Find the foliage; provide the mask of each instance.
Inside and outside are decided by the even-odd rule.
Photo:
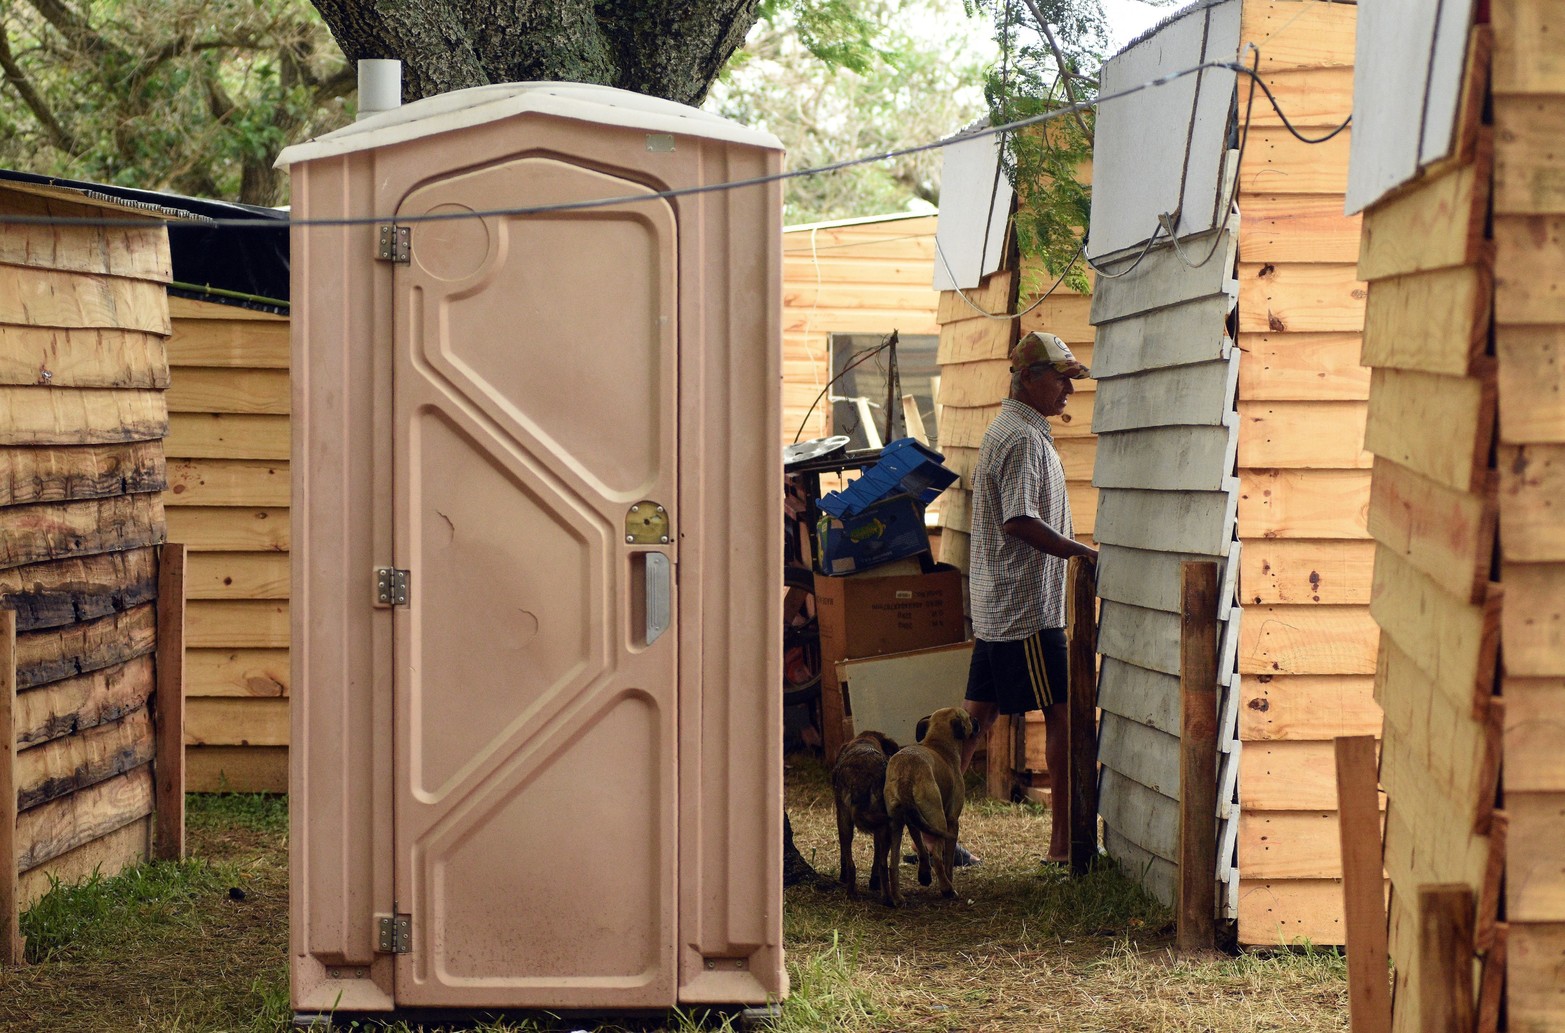
[[[354,77],[306,0],[15,0],[0,11],[0,66],[6,78],[0,89],[0,165],[39,173],[267,205],[282,202],[286,178],[270,167],[281,147],[346,121]]]
[[[786,147],[788,170],[816,168],[843,160],[929,143],[955,133],[981,115],[984,103],[979,85],[990,56],[979,37],[977,23],[964,24],[953,0],[775,0],[714,88],[705,106],[722,115],[775,133]],[[941,151],[934,149],[824,174],[790,179],[785,188],[785,222],[792,224],[891,213],[938,204]],[[942,34],[938,40],[919,30],[931,25]]]
[[[1108,28],[1100,0],[964,0],[969,6],[991,15],[1003,59],[991,72],[984,87],[993,125],[1002,125],[1040,116],[1092,98],[1096,93],[1095,75],[1108,43]],[[1080,169],[1091,160],[1094,113],[1090,110],[1056,116],[1041,125],[1006,134],[1003,166],[1020,200],[1015,225],[1019,250],[1025,256],[1038,259],[1051,278],[1065,275],[1065,284],[1078,292],[1087,290],[1085,269],[1074,263],[1090,221],[1091,186],[1078,181]],[[1041,290],[1042,284],[1023,284],[1029,294]]]
[[[200,896],[220,892],[231,880],[232,872],[217,868],[200,859],[177,862],[150,862],[130,868],[109,879],[95,872],[81,884],[67,886],[53,880],[50,891],[21,916],[29,961],[36,963],[52,960],[68,952],[88,951],[137,939],[153,928],[191,921],[189,905]]]

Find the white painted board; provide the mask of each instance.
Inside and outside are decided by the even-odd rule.
[[[1180,828],[1180,805],[1178,801],[1146,787],[1106,765],[1101,774],[1099,797],[1099,812],[1105,821],[1135,837],[1139,847],[1177,864],[1179,858]]]
[[[985,134],[947,145],[943,150],[940,208],[936,239],[933,288],[938,291],[975,289],[981,285],[983,277],[999,269],[1003,258],[1007,222],[1012,206],[1013,190],[1005,174],[1000,170],[1001,134]]]
[[[1177,677],[1133,665],[1109,656],[1102,656],[1098,692],[1098,705],[1102,710],[1157,729],[1167,734],[1177,736],[1180,729],[1180,709],[1179,682]]]
[[[1237,542],[1228,557],[1220,560],[1204,555],[1155,551],[1108,544],[1100,544],[1097,587],[1098,595],[1104,599],[1171,613],[1180,613],[1182,564],[1187,561],[1215,561],[1219,563],[1220,581],[1231,598],[1237,567]],[[1223,589],[1219,591],[1219,619],[1226,617],[1226,608],[1222,604]]]
[[[1359,5],[1356,38],[1353,127],[1345,209],[1348,214],[1359,212],[1391,191],[1415,178],[1424,165],[1450,155],[1454,140],[1455,119],[1460,98],[1468,30],[1473,18],[1473,0],[1377,0]]]
[[[1179,800],[1179,738],[1109,713],[1104,713],[1101,718],[1099,758],[1104,767],[1110,767],[1147,788],[1175,800]]]
[[[1093,483],[1098,488],[1127,488],[1172,491],[1221,491],[1234,468],[1238,439],[1237,420],[1225,426],[1164,426],[1102,434],[1097,439]]]
[[[1237,510],[1237,479],[1230,478],[1222,492],[1172,492],[1118,489],[1100,489],[1093,536],[1099,542],[1166,552],[1189,553],[1215,557],[1226,556],[1231,549]]]
[[[1168,426],[1218,426],[1228,421],[1234,413],[1240,352],[1231,349],[1229,359],[1147,370],[1121,376],[1105,377],[1100,374],[1093,406],[1092,430],[1096,434]]]
[[[943,707],[960,707],[965,693],[973,642],[968,641],[900,653],[838,661],[836,670],[848,701],[856,733],[868,730],[880,731],[904,746],[916,742],[915,731],[918,720]]]
[[[1107,322],[1222,293],[1229,288],[1237,249],[1235,228],[1225,225],[1224,236],[1217,241],[1211,232],[1188,240],[1176,250],[1172,245],[1160,243],[1141,257],[1106,264],[1105,269],[1113,276],[1100,274],[1095,282],[1089,321],[1100,328]]]
[[[1235,79],[1232,71],[1211,69],[1114,99],[1115,95],[1171,73],[1214,61],[1235,62],[1239,50],[1240,0],[1221,0],[1194,6],[1107,61],[1100,72],[1100,103],[1095,134],[1093,202],[1088,252],[1093,259],[1111,255],[1144,242],[1157,230],[1159,214],[1180,212],[1176,231],[1181,236],[1211,229],[1222,219],[1217,210]]]

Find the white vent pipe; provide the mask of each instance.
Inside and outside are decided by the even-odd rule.
[[[358,62],[358,108],[357,119],[361,120],[381,112],[398,108],[401,104],[401,61],[393,59],[363,59]]]

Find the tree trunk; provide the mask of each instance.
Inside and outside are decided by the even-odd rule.
[[[545,80],[604,84],[693,105],[699,103],[722,67],[756,21],[758,0],[465,0],[313,0],[350,62],[366,58],[395,58],[404,62],[403,95],[409,101],[453,90],[493,83]]]

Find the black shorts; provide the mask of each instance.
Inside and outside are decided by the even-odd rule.
[[[999,713],[1012,715],[1038,709],[1066,701],[1068,681],[1066,636],[1063,628],[1045,628],[1023,640],[994,642],[975,639],[965,699],[998,704]]]

